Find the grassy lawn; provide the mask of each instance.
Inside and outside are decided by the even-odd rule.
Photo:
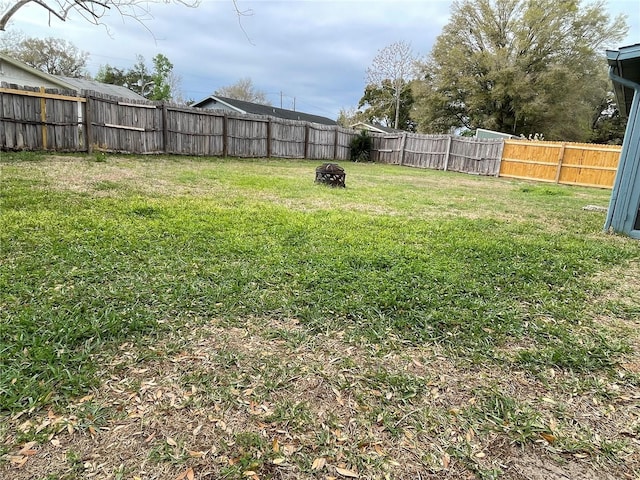
[[[603,233],[604,213],[582,209],[587,205],[607,206],[611,191],[529,183],[385,165],[345,163],[347,189],[334,189],[313,184],[314,168],[322,162],[161,157],[69,156],[2,152],[0,162],[0,477],[19,479],[134,478],[277,478],[395,478],[634,479],[640,477],[640,333],[640,242]]]

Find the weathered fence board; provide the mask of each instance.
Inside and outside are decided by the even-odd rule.
[[[500,169],[500,176],[506,177],[574,185],[611,188],[615,178],[621,150],[620,146],[569,143],[535,142],[515,140],[505,140],[502,162]]]
[[[357,132],[353,130],[340,127],[336,128],[337,136],[337,146],[335,158],[337,160],[349,160],[351,156],[350,144],[352,140],[357,134]]]
[[[162,120],[162,107],[148,102],[130,100],[122,101],[113,97],[92,93],[88,96],[91,100],[91,126],[92,138],[87,141],[94,148],[107,151],[142,154],[164,152]]]
[[[500,163],[502,154],[503,144],[502,140],[457,137],[452,139],[450,150],[450,157],[446,169],[452,171],[483,175],[491,175],[498,176],[500,169]]]
[[[227,116],[227,138],[228,146],[227,155],[234,157],[268,157],[267,143],[268,118],[253,116]]]
[[[304,144],[305,138],[305,123],[299,121],[280,119],[271,119],[271,156],[281,158],[304,158],[305,148]]]
[[[447,135],[433,135],[427,136],[408,133],[405,144],[404,156],[402,164],[413,167],[444,170],[446,167],[446,160],[449,156],[452,137]]]
[[[56,90],[33,88],[24,88],[3,83],[0,89],[0,149],[55,150],[78,151],[80,144],[79,121],[81,109],[80,104],[85,100],[74,96],[74,92],[60,92]]]
[[[499,139],[482,139],[458,137],[443,135],[397,134],[390,135],[374,134],[372,155],[373,160],[378,162],[433,169],[448,170],[467,173],[485,175],[498,175],[503,142]]]
[[[401,151],[403,134],[398,134],[388,135],[373,133],[371,134],[372,142],[371,161],[390,164],[400,164],[401,160]]]

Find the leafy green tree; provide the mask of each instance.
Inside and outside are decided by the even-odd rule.
[[[271,102],[266,97],[266,93],[263,91],[255,87],[251,78],[247,77],[242,79],[231,85],[222,87],[213,92],[217,95],[234,99],[256,103],[264,105],[271,105]]]
[[[441,132],[453,127],[486,128],[516,135],[542,133],[548,139],[584,141],[590,138],[593,114],[599,107],[609,87],[602,53],[606,46],[622,38],[628,30],[623,16],[610,21],[602,0],[583,5],[577,0],[459,0],[453,3],[450,20],[437,40],[427,61],[422,64],[421,82],[415,82],[416,110],[420,131]]]
[[[375,85],[371,84],[366,87],[364,94],[359,103],[358,108],[366,107],[362,110],[361,117],[366,121],[381,124],[388,127],[398,128],[409,131],[415,131],[416,124],[411,116],[414,100],[411,85],[404,81],[399,91],[400,95],[396,98],[396,87],[391,80],[383,80],[380,85]]]
[[[49,74],[71,77],[84,77],[88,75],[86,68],[89,53],[80,50],[71,42],[61,39],[50,37],[42,39],[33,37],[9,36],[16,39],[15,43],[6,42],[2,48],[2,52],[32,67]]]
[[[128,85],[126,71],[110,65],[106,64],[107,65],[101,65],[95,77],[95,80],[104,83],[123,86]]]
[[[607,144],[614,144],[618,145],[622,144],[624,137],[627,123],[627,119],[622,117],[615,102],[613,92],[609,92],[608,96],[602,103],[594,119],[592,133],[590,141],[594,143]]]
[[[172,96],[170,79],[174,65],[169,61],[167,57],[162,54],[157,54],[153,59],[153,71],[150,77],[153,83],[153,87],[149,98],[153,100],[170,100]]]
[[[153,59],[153,69],[151,72],[146,65],[144,57],[140,55],[137,56],[137,61],[129,70],[121,69],[107,65],[101,66],[96,76],[96,80],[105,83],[123,86],[151,100],[169,100],[173,98],[175,88],[177,84],[176,78],[173,74],[173,65],[165,55],[161,54],[157,54]]]

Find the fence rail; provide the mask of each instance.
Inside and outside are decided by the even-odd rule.
[[[1,83],[0,88],[0,150],[108,151],[141,154],[161,153],[200,156],[268,157],[328,160],[346,160],[350,158],[350,144],[357,131],[345,128],[277,118],[191,108],[162,102],[127,100],[89,92],[79,97],[75,91],[22,87]],[[615,146],[512,140],[467,138],[448,135],[426,135],[401,132],[393,134],[372,133],[371,159],[377,162],[415,167],[578,185],[612,188],[621,149]]]

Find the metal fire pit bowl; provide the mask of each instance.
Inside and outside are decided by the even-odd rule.
[[[345,181],[346,174],[343,168],[336,164],[332,163],[326,163],[316,168],[315,183],[320,183],[335,187],[339,187],[346,188]]]

